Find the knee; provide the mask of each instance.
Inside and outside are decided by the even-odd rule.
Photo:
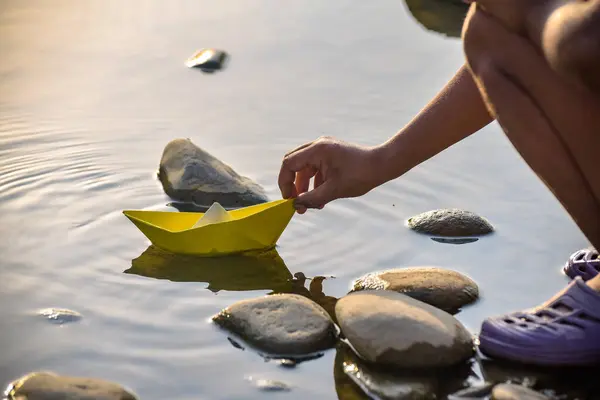
[[[495,51],[493,38],[490,38],[488,24],[485,17],[475,7],[471,7],[465,21],[462,33],[463,49],[468,67],[474,75],[481,80],[487,80],[491,79],[498,74],[499,68],[497,61],[498,57]]]

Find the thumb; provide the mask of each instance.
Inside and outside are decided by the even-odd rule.
[[[324,183],[311,191],[306,192],[299,195],[296,200],[296,204],[308,208],[318,208],[323,206],[333,200],[334,200],[334,187],[331,181],[325,181]]]

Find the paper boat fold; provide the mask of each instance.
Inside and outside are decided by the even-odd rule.
[[[231,217],[228,221],[214,223],[194,228],[194,226],[205,213],[132,210],[123,210],[124,215],[157,247],[175,253],[202,256],[214,256],[238,253],[274,247],[279,238],[287,226],[295,212],[292,199],[283,199],[228,211]]]

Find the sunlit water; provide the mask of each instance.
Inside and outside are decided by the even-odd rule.
[[[432,97],[463,63],[461,42],[423,29],[399,0],[322,2],[313,0],[220,2],[200,1],[35,1],[1,0],[0,13],[0,279],[1,384],[35,369],[110,379],[132,388],[141,398],[204,399],[265,398],[246,378],[282,379],[294,388],[290,393],[268,393],[271,398],[337,398],[334,377],[335,349],[294,369],[285,369],[264,361],[255,351],[237,349],[208,321],[211,315],[236,301],[272,292],[271,274],[246,284],[253,277],[227,275],[174,272],[174,262],[156,272],[125,273],[150,245],[143,236],[120,212],[124,209],[146,208],[167,209],[168,200],[154,177],[163,147],[172,138],[187,137],[264,186],[271,198],[280,198],[276,181],[281,156],[291,148],[325,134],[364,144],[377,144],[392,135]],[[475,334],[486,316],[536,305],[563,287],[568,280],[559,272],[568,255],[588,243],[557,201],[526,166],[495,124],[362,198],[334,202],[321,211],[295,216],[279,241],[278,251],[286,267],[278,273],[335,276],[324,282],[324,294],[336,297],[344,295],[353,279],[365,273],[389,267],[433,265],[456,269],[478,281],[483,298],[456,316]],[[408,231],[403,222],[416,213],[444,207],[461,207],[488,217],[498,230],[494,235],[466,245],[445,245]],[[184,67],[185,59],[202,46],[222,48],[232,55],[227,70],[210,75]],[[37,309],[64,306],[84,314],[81,322],[57,326],[34,314]]]

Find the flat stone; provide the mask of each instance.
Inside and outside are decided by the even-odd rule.
[[[487,398],[491,393],[495,385],[494,383],[485,383],[481,385],[469,387],[456,392],[449,396],[449,400],[474,399],[478,399]]]
[[[190,68],[198,68],[204,72],[214,72],[223,69],[229,56],[225,51],[217,49],[208,48],[196,51],[195,53],[186,60],[185,65]]]
[[[238,208],[263,203],[269,201],[263,188],[248,178],[240,175],[229,166],[196,145],[191,140],[179,138],[168,143],[163,152],[160,164],[158,176],[166,194],[175,200],[185,202],[191,202],[208,207],[217,202],[226,208]]]
[[[11,383],[7,389],[6,393],[8,399],[21,400],[136,400],[135,396],[120,385],[100,379],[81,377],[63,376],[43,371],[45,372],[36,372],[26,375]]]
[[[256,379],[250,378],[249,381],[252,382],[255,387],[262,391],[269,392],[287,392],[291,390],[291,386],[285,383],[285,382],[268,379]]]
[[[400,293],[384,290],[372,290],[355,292],[343,297],[337,302],[335,310],[342,333],[361,357],[368,362],[404,368],[423,368],[451,366],[466,360],[474,354],[473,337],[460,322],[451,315],[444,311]]]
[[[323,308],[306,297],[294,294],[275,294],[258,298],[240,301],[225,309],[213,317],[213,321],[220,326],[236,334],[258,350],[273,354],[286,355],[301,355],[313,353],[332,347],[336,339],[336,331],[332,319]]]
[[[417,232],[431,235],[451,237],[485,235],[493,232],[494,228],[487,220],[469,211],[457,209],[442,209],[436,210],[428,211],[410,218],[408,221],[408,227]]]
[[[540,393],[533,391],[533,390],[523,386],[511,384],[500,384],[495,386],[492,392],[492,400],[550,400],[550,398]]]
[[[61,325],[67,323],[77,322],[83,318],[81,314],[75,311],[67,309],[55,308],[47,308],[37,311],[38,315],[45,317],[49,321]]]
[[[470,278],[456,271],[434,267],[412,267],[408,268],[398,268],[368,274],[354,281],[352,291],[371,290],[389,290],[401,293],[451,313],[455,312],[464,306],[476,301],[479,296],[479,290],[477,284]]]

